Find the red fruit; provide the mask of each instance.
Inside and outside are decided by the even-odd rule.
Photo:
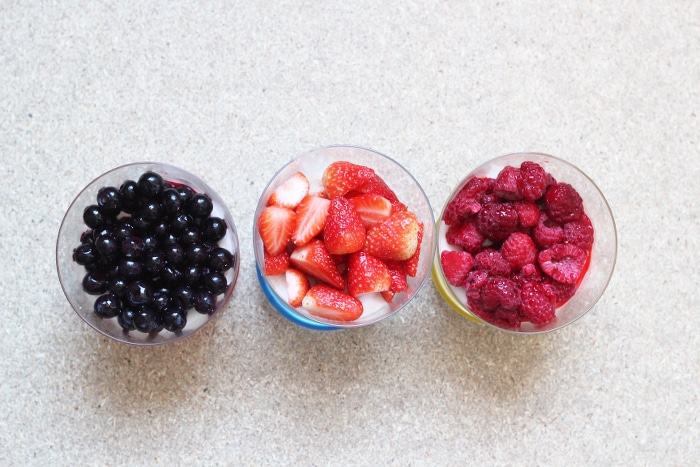
[[[589,217],[584,213],[578,221],[569,222],[563,225],[563,238],[564,242],[573,244],[584,250],[590,250],[592,247],[594,239],[594,230]]]
[[[509,310],[503,307],[499,307],[493,311],[492,318],[491,322],[495,325],[500,327],[511,328],[520,328],[522,321],[522,315],[519,309]]]
[[[445,238],[448,244],[461,247],[470,253],[475,254],[481,250],[485,238],[477,228],[475,223],[471,221],[464,221],[460,223],[455,223],[448,227]]]
[[[528,235],[520,232],[513,232],[503,243],[500,250],[504,258],[511,266],[511,270],[516,272],[522,269],[525,265],[535,263],[537,256],[537,251],[534,243]]]
[[[398,201],[397,195],[389,187],[383,179],[379,175],[375,173],[371,179],[359,186],[350,193],[348,193],[348,197],[360,194],[373,194],[381,196],[392,202]]]
[[[579,219],[583,213],[583,203],[581,198],[577,191],[570,185],[565,183],[557,183],[548,187],[544,196],[544,204],[545,210],[549,218],[561,223],[571,222]]]
[[[333,254],[346,254],[355,252],[360,250],[365,246],[366,231],[359,215],[352,204],[344,196],[337,196],[331,199],[325,226],[323,232],[324,241],[329,252]]]
[[[417,275],[418,265],[420,259],[421,245],[424,233],[424,226],[423,222],[418,224],[417,245],[416,250],[414,254],[408,259],[405,262],[406,271],[409,276],[414,277]]]
[[[474,256],[474,269],[484,270],[492,275],[509,277],[511,270],[510,264],[504,259],[500,251],[489,248],[485,248]]]
[[[500,198],[504,200],[517,200],[522,199],[519,189],[520,177],[521,179],[520,169],[510,166],[506,166],[498,174],[493,187],[493,193]]]
[[[360,217],[365,228],[368,229],[388,218],[392,211],[392,203],[386,198],[382,196],[374,194],[362,194],[348,199],[352,203]]]
[[[296,213],[288,208],[277,206],[269,206],[264,209],[259,218],[258,223],[258,230],[266,250],[270,255],[274,256],[278,255],[284,251],[288,244],[296,224]]]
[[[521,301],[520,309],[524,318],[534,324],[546,324],[555,318],[555,295],[548,287],[541,283],[526,281],[522,286],[520,291]]]
[[[302,200],[307,194],[309,190],[309,182],[306,176],[302,172],[298,172],[292,176],[275,189],[269,198],[267,204],[268,206],[273,205],[294,209]]]
[[[306,244],[323,230],[328,214],[330,204],[330,200],[320,197],[311,195],[307,195],[299,204],[296,209],[297,217],[295,229],[291,239],[297,246]]]
[[[390,290],[385,291],[381,292],[382,298],[388,303],[392,301],[396,293]]]
[[[486,283],[490,276],[489,271],[481,270],[473,270],[468,273],[466,280],[463,287],[467,290],[467,296],[480,297],[480,292],[483,287]]]
[[[578,247],[572,244],[557,244],[550,248],[540,252],[538,256],[538,262],[542,271],[556,281],[566,284],[572,284],[576,283],[580,276],[586,263],[587,253]]]
[[[381,259],[388,260],[405,260],[414,255],[418,247],[418,238],[419,224],[415,215],[409,211],[395,212],[388,218],[368,231],[365,247],[366,252]]]
[[[550,220],[545,213],[541,213],[540,217],[536,226],[532,230],[532,237],[536,245],[541,249],[545,249],[550,247],[563,241],[563,230],[561,225],[554,221]]]
[[[473,266],[473,258],[471,254],[465,251],[460,251],[446,250],[441,252],[440,258],[443,271],[448,282],[452,285],[458,287],[463,286]]]
[[[408,209],[406,205],[401,202],[397,200],[391,202],[392,208],[392,212],[407,211]]]
[[[328,194],[329,198],[333,198],[337,196],[343,195],[367,183],[373,179],[375,175],[374,169],[344,161],[338,161],[330,164],[325,170],[322,177],[322,182]]]
[[[286,271],[289,266],[289,256],[286,250],[278,255],[274,256],[269,255],[266,250],[264,253],[265,275],[272,276],[282,274]]]
[[[490,203],[483,206],[477,215],[476,225],[479,230],[485,237],[497,242],[504,240],[516,229],[518,221],[518,216],[514,206],[509,203]]]
[[[508,310],[515,310],[519,307],[521,302],[520,295],[520,290],[516,283],[506,277],[491,276],[481,290],[481,298],[483,307],[487,310],[494,310],[500,306]]]
[[[442,219],[448,226],[459,222],[479,212],[482,207],[482,197],[493,185],[493,179],[482,177],[475,177],[468,180],[466,183],[446,206]]]
[[[557,281],[548,276],[547,276],[543,283],[551,289],[555,296],[555,301],[557,306],[561,306],[572,297],[575,293],[577,288],[577,284],[565,284]]]
[[[391,285],[391,275],[389,270],[385,263],[378,259],[362,251],[350,254],[348,262],[347,284],[349,294],[356,297],[365,294],[370,293],[381,292],[389,290]]]
[[[522,200],[514,202],[514,206],[518,215],[518,221],[519,225],[526,228],[535,226],[539,220],[540,214],[540,210],[536,203],[529,201]]]
[[[302,302],[302,306],[313,315],[326,319],[336,321],[354,321],[362,315],[363,309],[363,305],[358,299],[338,290],[323,284],[318,284],[309,289]]]
[[[385,261],[391,277],[391,284],[389,290],[392,293],[397,293],[405,291],[408,285],[407,282],[406,262],[387,260],[389,261]]]
[[[547,187],[547,175],[544,169],[537,163],[529,161],[526,161],[521,164],[520,171],[520,178],[518,182],[519,191],[523,198],[528,201],[535,201],[543,196]]]
[[[298,270],[289,267],[285,273],[286,284],[288,293],[288,301],[291,306],[295,308],[300,307],[302,304],[303,299],[310,287],[309,281],[305,274]]]
[[[316,238],[305,245],[296,247],[290,256],[290,261],[291,265],[312,277],[339,289],[345,289],[345,283],[334,261],[323,242]]]

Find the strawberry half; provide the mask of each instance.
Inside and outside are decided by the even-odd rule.
[[[367,232],[367,238],[365,246],[365,251],[370,254],[384,260],[398,260],[400,261],[408,259],[415,254],[418,244],[418,236],[419,224],[415,215],[409,211],[394,212],[389,218],[374,227]]]
[[[317,238],[304,245],[296,247],[290,256],[290,261],[291,265],[314,278],[339,289],[345,289],[345,282],[340,274],[334,261],[323,242]]]
[[[262,212],[258,220],[258,230],[265,248],[269,255],[276,256],[280,254],[284,251],[288,244],[295,227],[296,221],[296,213],[292,210],[288,208],[277,206],[268,206]]]
[[[312,195],[307,195],[298,205],[296,211],[297,217],[295,230],[292,236],[292,240],[297,246],[306,244],[323,230],[329,210],[330,200]]]
[[[345,161],[338,161],[330,164],[325,170],[322,177],[322,182],[330,198],[345,194],[354,189],[366,183],[374,178],[375,174],[374,170],[368,167],[358,165]]]
[[[414,277],[417,275],[418,264],[420,257],[421,245],[424,233],[424,226],[423,222],[418,224],[417,245],[416,250],[414,254],[405,262],[406,271],[409,276]]]
[[[362,315],[363,309],[363,305],[358,299],[338,290],[323,284],[318,284],[309,289],[302,302],[302,306],[313,315],[329,320],[340,321],[354,321]]]
[[[294,209],[308,193],[310,185],[306,176],[302,172],[297,172],[275,189],[269,198],[267,204],[268,206],[273,205]]]
[[[288,268],[285,273],[286,284],[288,293],[288,302],[292,307],[296,308],[301,306],[304,297],[310,288],[310,284],[308,279],[305,274],[298,270],[292,268]]]
[[[273,276],[283,274],[288,269],[289,265],[289,256],[286,250],[278,255],[274,256],[269,255],[266,250],[264,253],[265,275],[269,276]]]
[[[392,278],[389,270],[385,263],[378,259],[364,252],[360,251],[349,255],[347,279],[348,291],[351,295],[356,297],[365,294],[386,291],[390,289]]]
[[[376,173],[370,180],[354,189],[352,192],[352,197],[361,194],[375,194],[385,198],[392,202],[398,201],[398,198],[394,191],[392,191],[383,179]],[[347,196],[351,196],[350,192]]]
[[[382,196],[373,194],[362,194],[348,199],[352,203],[360,217],[365,228],[368,229],[388,218],[392,211],[392,203],[387,199]]]
[[[352,204],[344,196],[337,196],[331,199],[328,214],[323,232],[323,238],[326,246],[330,253],[338,255],[352,253],[360,250],[364,247],[365,241],[366,231],[359,215]]]

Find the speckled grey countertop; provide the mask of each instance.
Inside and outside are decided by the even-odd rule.
[[[448,1],[106,2],[9,2],[0,3],[0,194],[4,217],[0,225],[0,465],[280,465],[621,465],[694,465],[700,457],[700,337],[698,182],[700,178],[700,2],[688,0],[653,1],[471,2]],[[464,319],[444,304],[430,280],[411,304],[389,320],[361,329],[323,334],[300,328],[283,319],[267,304],[255,278],[251,222],[258,197],[274,172],[292,156],[331,142],[369,146],[395,158],[416,176],[437,212],[456,183],[476,165],[492,157],[515,151],[542,151],[567,159],[585,171],[606,194],[617,221],[620,254],[608,292],[584,319],[554,333],[528,337],[497,332]],[[239,230],[243,263],[233,299],[213,327],[172,346],[133,349],[97,335],[73,313],[59,286],[54,263],[55,240],[61,218],[73,197],[95,176],[118,165],[136,160],[159,160],[178,165],[205,178],[229,205]]]

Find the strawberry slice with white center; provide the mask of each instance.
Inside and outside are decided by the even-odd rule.
[[[415,254],[418,246],[418,236],[419,224],[415,215],[409,211],[394,212],[391,216],[381,223],[375,226],[367,232],[366,244],[364,250],[368,253],[378,258],[386,260],[398,260],[400,261],[408,259]]]
[[[308,194],[310,186],[308,179],[303,173],[297,172],[276,188],[270,196],[267,203],[268,206],[273,205],[294,209],[304,198]]]
[[[392,211],[392,205],[389,200],[382,196],[374,194],[363,194],[348,199],[352,203],[360,217],[365,228],[368,229],[388,218]]]
[[[344,195],[350,191],[366,183],[374,178],[375,174],[374,170],[368,167],[358,165],[345,161],[338,161],[330,164],[324,171],[321,179],[330,199],[336,196]]]
[[[334,321],[340,321],[347,322],[356,320],[362,315],[363,309],[363,305],[358,299],[338,290],[323,284],[318,284],[309,289],[302,302],[302,306],[310,313],[315,316]]]
[[[305,274],[298,270],[292,268],[288,268],[285,273],[285,277],[288,295],[288,302],[292,307],[296,308],[301,306],[304,297],[310,288],[310,284],[308,279]]]
[[[418,226],[417,245],[415,253],[405,262],[406,272],[409,276],[414,277],[417,275],[418,265],[420,258],[421,244],[423,239],[424,231],[424,224],[419,222]]]
[[[364,247],[366,232],[365,228],[359,215],[352,204],[344,196],[337,196],[331,199],[328,214],[323,232],[323,238],[326,246],[329,252],[336,255],[349,254],[360,250]]]
[[[555,280],[564,284],[573,284],[577,282],[582,272],[586,262],[587,256],[587,252],[572,244],[559,243],[548,249],[541,251],[538,255],[538,262],[543,272]]]
[[[386,264],[380,260],[364,252],[360,251],[349,255],[347,280],[348,292],[353,296],[357,297],[364,294],[387,291],[391,287],[392,278],[389,270]]]
[[[262,212],[258,220],[258,230],[265,248],[269,255],[276,256],[282,253],[286,248],[290,240],[296,224],[296,213],[292,210],[288,208],[277,206],[268,206]]]
[[[316,196],[308,195],[298,205],[296,210],[297,218],[295,230],[292,236],[292,241],[298,246],[306,244],[323,230],[328,214],[330,204],[330,200]]]
[[[340,274],[337,266],[323,242],[318,239],[314,239],[305,245],[296,247],[290,256],[290,262],[292,266],[299,270],[320,281],[328,284],[339,289],[345,289],[345,282]]]

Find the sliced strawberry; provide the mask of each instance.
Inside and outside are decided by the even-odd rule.
[[[291,265],[316,279],[339,289],[345,289],[345,283],[333,259],[322,241],[317,239],[314,239],[305,245],[296,247],[290,256],[290,261]]]
[[[309,289],[302,302],[302,306],[313,315],[329,320],[340,321],[354,321],[362,315],[363,309],[362,303],[356,298],[338,290],[323,284],[318,284]]]
[[[267,203],[268,206],[273,205],[294,209],[308,193],[310,185],[306,176],[302,172],[297,172],[276,188],[270,196]]]
[[[385,262],[391,276],[391,284],[389,290],[394,293],[398,293],[406,290],[408,285],[407,282],[406,261],[397,261],[387,260]]]
[[[576,283],[583,270],[587,257],[587,252],[572,244],[566,244],[560,243],[540,252],[538,256],[538,262],[542,271],[555,280],[564,284],[572,284]]]
[[[381,292],[381,294],[383,298],[386,302],[391,302],[393,299],[396,293],[390,290],[385,291]]]
[[[296,208],[297,218],[295,230],[292,236],[292,240],[297,246],[306,244],[323,230],[328,213],[330,201],[327,199],[311,195],[306,195]]]
[[[424,224],[419,222],[418,226],[417,245],[415,253],[405,262],[406,270],[407,274],[412,277],[415,277],[417,274],[418,263],[420,259],[421,245],[424,233]]]
[[[274,256],[278,255],[284,251],[288,244],[295,227],[296,221],[296,213],[292,210],[288,208],[276,206],[269,206],[264,209],[259,218],[258,223],[258,230],[266,250],[270,255]]]
[[[338,161],[330,164],[325,170],[322,177],[323,184],[330,198],[345,194],[354,189],[372,180],[375,174],[374,170],[368,167],[358,165],[345,161]]]
[[[326,246],[331,254],[346,254],[355,252],[361,250],[365,243],[366,230],[359,215],[352,204],[344,196],[337,196],[331,199],[328,214],[323,232],[323,238]]]
[[[375,194],[383,197],[387,199],[391,202],[397,201],[398,197],[378,174],[375,174],[370,180],[354,189],[351,194],[349,192],[348,196],[355,196],[359,194]]]
[[[354,206],[362,221],[366,229],[368,229],[388,218],[392,211],[392,205],[390,201],[382,196],[373,194],[362,194],[348,199]]]
[[[288,302],[292,307],[296,308],[301,306],[304,297],[310,288],[310,284],[308,279],[305,274],[298,270],[292,268],[288,268],[285,273],[286,284],[288,293]]]
[[[391,202],[392,206],[392,212],[394,212],[407,211],[408,209],[406,205],[400,201],[396,200]]]
[[[390,260],[404,260],[408,259],[415,254],[418,244],[418,236],[419,224],[415,215],[409,211],[403,211],[394,213],[384,221],[371,229],[367,233],[367,239],[365,247],[366,252],[381,259]]]
[[[364,252],[360,251],[349,255],[347,281],[348,291],[351,295],[356,297],[364,294],[384,291],[389,290],[391,283],[391,275],[388,268],[384,262]]]
[[[264,251],[265,275],[270,276],[279,275],[285,273],[289,266],[289,256],[286,250],[278,255],[274,256],[269,255],[266,250]]]

